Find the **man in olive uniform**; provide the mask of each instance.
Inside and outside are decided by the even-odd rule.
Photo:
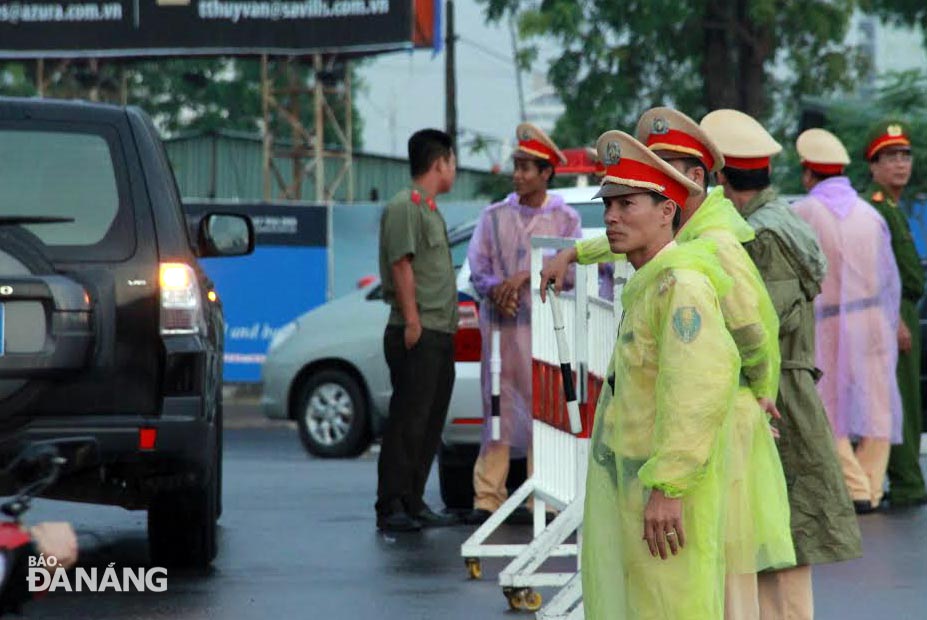
[[[924,291],[925,283],[923,270],[914,244],[905,212],[899,205],[902,194],[911,177],[912,163],[911,143],[903,124],[896,121],[884,121],[875,126],[869,135],[865,155],[868,160],[873,184],[867,195],[870,203],[887,222],[891,238],[891,243],[901,280],[901,321],[899,325],[897,378],[903,405],[902,444],[892,446],[888,470],[890,485],[889,498],[893,507],[927,504],[927,491],[919,462],[920,443],[922,430],[922,406],[920,392],[920,348],[919,323],[916,305]]]
[[[759,583],[760,613],[761,620],[813,618],[811,565],[843,561],[861,556],[860,534],[854,508],[848,494],[833,442],[831,429],[814,381],[819,372],[815,367],[815,328],[813,299],[819,292],[828,266],[812,229],[800,219],[770,185],[770,158],[782,148],[755,119],[735,110],[717,110],[704,117],[700,126],[724,154],[725,166],[716,176],[725,193],[754,229],[756,238],[744,245],[765,281],[780,321],[781,374],[777,404],[782,419],[777,421],[781,436],[778,445],[788,484],[792,531],[798,567],[760,574]]]
[[[457,290],[445,223],[434,198],[451,190],[456,175],[456,160],[450,137],[440,130],[426,129],[413,134],[408,143],[412,181],[409,188],[401,191],[388,203],[381,216],[379,258],[384,301],[392,306],[384,337],[384,350],[393,389],[378,465],[377,528],[384,531],[415,531],[422,527],[448,525],[455,520],[431,510],[423,501],[424,488],[440,440],[454,383],[454,335],[458,327]]]

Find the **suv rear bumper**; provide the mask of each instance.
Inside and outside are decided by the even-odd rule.
[[[44,495],[49,498],[117,505],[134,509],[145,508],[152,497],[161,491],[204,486],[212,473],[214,452],[217,448],[214,422],[202,416],[202,399],[198,397],[166,398],[164,412],[159,416],[118,415],[64,416],[36,419],[19,431],[17,444],[38,440],[77,438],[86,438],[96,442],[100,459],[99,465],[63,478]],[[154,449],[140,449],[140,432],[142,428],[156,430]]]

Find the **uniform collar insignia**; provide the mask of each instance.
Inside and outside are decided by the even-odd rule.
[[[420,205],[423,199],[422,194],[417,190],[413,189],[410,194],[410,198],[413,204]],[[424,200],[430,211],[436,211],[437,205],[433,198],[428,198]]]

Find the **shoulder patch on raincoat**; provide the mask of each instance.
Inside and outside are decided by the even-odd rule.
[[[679,338],[685,343],[692,343],[697,337],[701,328],[701,317],[696,307],[690,306],[678,307],[673,315],[672,322],[674,331]]]

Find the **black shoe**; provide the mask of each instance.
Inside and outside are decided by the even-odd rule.
[[[482,525],[493,513],[487,510],[475,508],[475,509],[463,516],[463,523],[470,525]]]
[[[377,529],[384,532],[414,532],[422,529],[422,523],[416,519],[413,518],[404,511],[395,511],[390,514],[377,516]]]
[[[876,507],[874,507],[870,501],[860,500],[854,500],[853,502],[855,511],[857,515],[868,514],[872,513],[876,511]]]
[[[419,522],[423,528],[429,528],[453,526],[458,524],[459,520],[455,515],[447,514],[441,514],[434,512],[430,507],[426,506],[414,515],[413,519]]]

